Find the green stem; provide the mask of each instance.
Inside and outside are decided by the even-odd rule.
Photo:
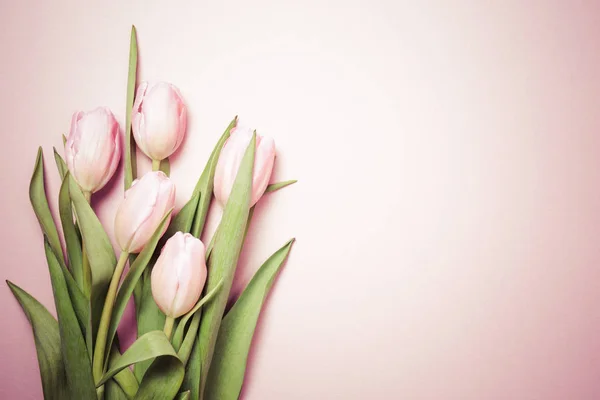
[[[160,169],[161,160],[152,160],[152,171],[159,171]]]
[[[115,299],[119,282],[129,255],[127,252],[122,252],[114,271],[109,287],[104,304],[97,334],[93,359],[93,376],[96,383],[101,379],[104,372],[104,358],[105,354],[108,330]]]
[[[90,298],[91,294],[92,278],[91,273],[91,269],[88,258],[86,249],[82,240],[82,276],[83,281],[82,286],[84,295],[88,298]],[[84,197],[89,204],[91,204],[91,192],[83,192]]]
[[[170,340],[171,338],[174,322],[174,318],[172,317],[167,316],[165,321],[164,328],[163,330],[168,339]]]

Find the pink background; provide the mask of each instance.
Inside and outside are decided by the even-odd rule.
[[[433,1],[425,2],[336,0],[332,2],[263,0],[218,2],[198,1],[22,1],[0,3],[0,110],[2,149],[0,227],[2,275],[26,289],[54,312],[41,235],[29,204],[27,189],[38,145],[42,145],[46,159],[48,190],[55,211],[59,180],[52,160],[52,146],[59,148],[73,111],[107,105],[124,122],[129,29],[132,22],[139,30],[142,79],[167,80],[180,87],[191,111],[187,140],[172,161],[172,176],[178,186],[178,206],[186,201],[216,139],[234,114],[276,140],[278,151],[275,179],[299,178],[299,184],[267,197],[259,206],[241,262],[236,294],[261,262],[293,235],[299,239],[263,313],[253,349],[243,399],[599,399],[600,387],[600,7],[593,1],[496,1]],[[0,399],[42,399],[33,339],[27,320],[4,284],[0,289],[3,328],[0,338]],[[94,201],[94,206],[112,236],[112,217],[122,193],[122,172]]]

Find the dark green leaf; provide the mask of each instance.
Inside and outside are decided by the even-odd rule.
[[[49,400],[62,400],[68,398],[66,377],[60,349],[60,336],[58,324],[54,318],[43,305],[22,289],[9,281],[6,281],[13,294],[20,304],[24,311],[31,325],[33,333],[42,383],[44,399]]]
[[[100,386],[109,379],[125,368],[141,361],[152,359],[163,356],[178,357],[169,340],[162,331],[154,331],[146,334],[136,340],[122,356],[115,359],[97,385]]]
[[[221,222],[215,236],[215,243],[209,261],[208,269],[209,273],[205,290],[210,291],[223,279],[223,287],[216,296],[204,309],[199,333],[201,362],[201,374],[200,393],[203,393],[208,372],[210,366],[219,329],[231,287],[237,262],[243,245],[244,235],[249,213],[256,139],[256,134],[254,133],[244,155],[229,198],[224,210]]]
[[[243,384],[248,355],[255,329],[262,306],[272,286],[274,279],[287,257],[294,241],[293,238],[270,257],[259,269],[234,305],[224,318],[220,328],[213,358],[208,377],[205,393],[205,400],[237,400]]]
[[[159,240],[172,211],[169,211],[164,217],[152,236],[142,251],[137,257],[135,261],[130,267],[117,293],[109,326],[107,338],[107,348],[110,349],[121,318],[128,302],[138,281],[148,264]]]
[[[109,238],[96,215],[73,178],[69,175],[69,193],[76,212],[91,271],[92,278],[91,297],[92,330],[94,339],[97,330],[109,284],[115,267],[117,262],[113,248]]]
[[[61,342],[61,348],[62,358],[64,362],[68,388],[72,399],[92,399],[96,396],[91,367],[91,362],[83,335],[70,299],[65,278],[60,265],[49,243],[45,240],[45,249],[51,280],[58,319]]]
[[[43,155],[41,147],[38,150],[34,171],[30,182],[29,191],[30,200],[39,223],[44,234],[47,238],[52,249],[57,256],[60,263],[65,264],[62,248],[57,230],[49,208],[45,192],[44,177]]]
[[[268,193],[276,191],[293,184],[297,182],[297,180],[289,180],[287,181],[280,182],[273,184],[269,184],[264,193]]]
[[[126,107],[125,146],[124,173],[124,186],[126,191],[136,177],[136,150],[135,143],[132,138],[131,125],[131,118],[134,101],[136,86],[137,65],[138,53],[136,30],[135,26],[132,26],[131,30],[127,87]]]

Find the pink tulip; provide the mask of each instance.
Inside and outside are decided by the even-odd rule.
[[[134,181],[131,187],[126,191],[125,196],[117,211],[115,219],[115,233],[116,239],[122,251],[129,253],[139,253],[151,237],[167,212],[173,208],[175,200],[175,187],[171,180],[161,171],[147,172],[141,179]],[[168,221],[162,233],[167,229]]]
[[[187,119],[187,110],[180,93],[176,87],[168,83],[162,82],[151,84],[142,81],[138,88],[133,109],[132,120],[132,130],[136,143],[145,154],[153,160],[158,161],[165,159],[174,153],[182,142],[186,131]]]
[[[66,163],[71,174],[84,192],[93,193],[103,188],[113,175],[119,163],[121,152],[121,140],[119,134],[119,125],[111,111],[103,106],[88,112],[76,112],[73,116],[69,136],[65,145]]]
[[[151,274],[151,288],[154,299],[159,308],[167,317],[176,318],[190,311],[198,301],[207,278],[207,270],[205,260],[205,246],[200,240],[188,233],[177,232],[166,242],[158,259],[155,264]]]
[[[216,168],[214,182],[214,193],[217,200],[225,207],[230,194],[244,154],[252,138],[253,130],[239,126],[233,129],[221,152]],[[264,136],[257,135],[256,140],[256,147],[253,173],[251,207],[260,199],[267,187],[270,179],[274,164],[275,156],[275,144],[272,138]]]

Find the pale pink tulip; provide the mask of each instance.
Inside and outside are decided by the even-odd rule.
[[[165,244],[158,259],[153,268],[151,275],[151,288],[154,299],[159,308],[167,317],[176,318],[190,311],[198,301],[207,278],[207,270],[205,260],[205,246],[200,240],[188,233],[176,232]]]
[[[158,227],[164,216],[173,208],[175,200],[175,187],[172,181],[161,171],[147,172],[141,179],[134,181],[131,187],[126,191],[125,196],[117,211],[115,219],[115,233],[116,239],[122,251],[129,253],[138,253],[146,244]],[[168,221],[162,233],[167,229]]]
[[[187,110],[179,90],[174,86],[165,82],[154,83],[142,82],[138,88],[132,112],[132,130],[136,143],[145,154],[153,160],[160,161],[172,155],[182,143],[186,131],[187,119]]]
[[[119,163],[121,152],[121,139],[119,133],[119,125],[111,111],[103,106],[88,112],[77,112],[73,115],[69,134],[65,146],[66,163],[71,174],[84,192],[93,193],[103,188],[113,175]]]
[[[243,157],[252,137],[253,130],[239,126],[233,129],[221,152],[216,168],[214,182],[214,193],[217,200],[225,207],[234,183]],[[251,206],[255,204],[264,193],[268,185],[274,165],[275,155],[275,144],[272,138],[265,136],[256,135],[256,143],[255,158],[253,172]]]

